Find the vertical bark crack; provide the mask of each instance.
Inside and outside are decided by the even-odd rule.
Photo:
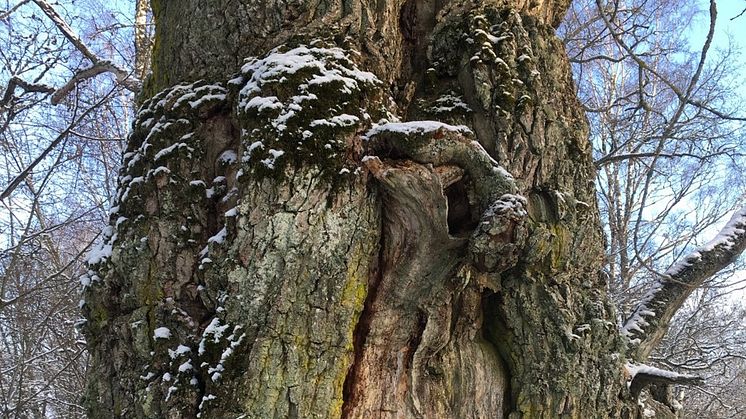
[[[353,360],[346,375],[343,387],[343,395],[342,418],[348,418],[350,415],[359,397],[358,380],[359,369],[361,364],[365,345],[370,332],[371,322],[373,315],[373,310],[372,306],[377,297],[383,273],[382,267],[384,262],[384,254],[383,247],[386,242],[385,230],[381,229],[380,239],[378,249],[378,257],[375,263],[371,267],[368,277],[367,292],[362,311],[358,319],[353,332]]]

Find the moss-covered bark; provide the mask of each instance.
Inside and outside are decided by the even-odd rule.
[[[84,310],[93,363],[86,398],[92,417],[294,417],[488,417],[539,418],[634,417],[637,409],[625,386],[621,339],[599,270],[603,248],[585,120],[574,93],[567,59],[552,30],[566,9],[566,1],[421,1],[165,2],[152,2],[158,27],[152,77],[130,139],[120,181],[120,193],[102,250],[92,261]]]

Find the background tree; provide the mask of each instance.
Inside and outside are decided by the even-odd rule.
[[[0,4],[0,137],[2,184],[2,208],[0,214],[0,416],[11,418],[39,417],[78,418],[85,414],[80,400],[88,364],[85,340],[74,328],[79,318],[79,277],[84,271],[83,258],[108,215],[124,140],[132,115],[132,95],[100,70],[122,69],[132,58],[132,14],[120,8],[124,3],[71,2],[50,4],[39,0]]]
[[[743,205],[743,173],[741,100],[733,90],[738,54],[730,43],[723,51],[713,47],[717,13],[701,9],[701,4],[643,0],[603,2],[592,0],[574,2],[560,31],[578,80],[578,92],[589,117],[595,162],[598,169],[599,203],[607,237],[607,258],[611,294],[621,311],[620,316],[625,321],[641,297],[671,264],[712,236],[711,230],[733,209]],[[707,386],[681,400],[694,415],[719,403],[728,406],[732,415],[741,415],[740,393],[729,390],[734,377],[743,377],[742,359],[746,354],[737,337],[743,334],[743,310],[729,305],[727,293],[742,290],[742,283],[734,282],[733,272],[744,267],[741,262],[707,280],[702,291],[695,293],[673,324],[675,331],[657,348],[652,358],[661,367],[707,376]],[[708,24],[710,31],[699,39],[692,35],[692,28]],[[728,417],[722,410],[717,417]],[[727,384],[721,386],[721,375]]]

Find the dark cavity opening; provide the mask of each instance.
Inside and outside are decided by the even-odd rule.
[[[401,6],[399,18],[400,30],[405,40],[413,44],[417,42],[417,4],[416,0],[408,0]]]
[[[444,192],[447,199],[448,208],[447,221],[449,234],[453,236],[462,236],[470,234],[477,226],[479,221],[474,215],[474,210],[469,201],[469,192],[466,178],[464,178],[446,188]]]

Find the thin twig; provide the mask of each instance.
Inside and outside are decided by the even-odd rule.
[[[49,94],[55,91],[54,87],[42,84],[36,84],[27,82],[16,76],[12,76],[9,81],[6,89],[0,102],[0,108],[2,108],[9,104],[14,96],[15,89],[19,87],[23,89],[27,92],[41,93],[45,93]]]
[[[4,20],[6,19],[14,12],[19,8],[24,5],[30,2],[32,0],[23,0],[18,3],[6,11],[2,12],[0,12],[0,20]]]
[[[79,82],[95,76],[104,72],[109,72],[115,75],[118,82],[128,90],[134,92],[139,92],[141,85],[141,81],[129,72],[110,61],[99,58],[82,40],[68,24],[56,11],[50,4],[43,0],[32,0],[55,25],[66,38],[87,58],[92,62],[92,66],[75,74],[70,81],[63,86],[52,98],[52,103],[55,104],[59,103],[65,95],[69,93],[75,85]]]
[[[62,142],[72,130],[76,126],[90,113],[109,98],[109,97],[114,90],[113,88],[111,91],[95,104],[87,109],[61,132],[43,152],[17,176],[9,184],[0,195],[0,199],[6,199],[18,186],[32,171],[44,158]]]

